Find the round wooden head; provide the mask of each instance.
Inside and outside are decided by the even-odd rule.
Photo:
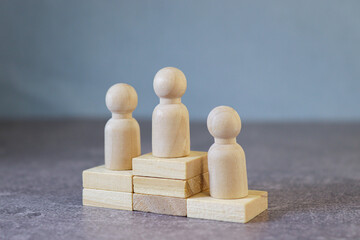
[[[187,81],[185,76],[182,71],[176,68],[172,67],[167,67],[158,71],[155,76],[153,85],[156,95],[161,98],[167,98],[171,99],[176,98],[181,98],[184,93],[185,93],[187,86]]]
[[[220,106],[213,109],[209,114],[207,120],[207,126],[210,133],[214,138],[229,139],[236,138],[240,132],[241,128],[241,121],[239,116],[237,112],[233,108],[226,106]]]
[[[133,112],[137,106],[138,102],[138,97],[136,92],[134,88],[131,86],[127,84],[122,83],[118,83],[110,87],[106,94],[106,105],[109,110],[113,113],[124,114]]]

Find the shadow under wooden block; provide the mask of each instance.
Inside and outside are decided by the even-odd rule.
[[[155,177],[177,179],[189,179],[206,172],[208,172],[207,159],[207,152],[191,151],[189,156],[176,158],[165,158],[155,157],[150,153],[134,158],[132,163],[133,169],[133,174],[142,176]]]
[[[176,179],[171,179],[148,177],[134,176],[133,180],[134,188],[134,192],[137,193],[165,196],[184,198],[187,198],[193,195],[208,189],[209,187],[209,173],[204,173],[197,176],[186,180]]]
[[[186,199],[171,197],[159,196],[142,194],[134,193],[133,196],[133,207],[134,211],[139,211],[155,213],[162,214],[180,216],[187,216],[187,206]]]
[[[83,188],[94,189],[105,190],[122,192],[126,192],[133,193],[133,187],[132,176],[133,178],[132,170],[116,171],[106,169],[104,165],[103,165],[92,168],[83,171]]]
[[[132,197],[133,193],[121,192],[110,191],[93,189],[88,189],[84,188],[83,191],[83,204],[84,206],[88,206],[108,208],[115,209],[128,210],[132,211],[133,199],[132,201],[133,195]]]
[[[217,220],[224,221],[245,223],[249,221],[259,214],[264,211],[268,208],[268,193],[264,191],[249,190],[249,194],[247,197],[239,199],[217,199],[210,197],[209,192],[207,191],[198,194],[191,197],[187,199],[187,216],[192,218],[196,218]]]

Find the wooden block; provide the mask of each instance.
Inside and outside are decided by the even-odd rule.
[[[108,169],[103,165],[96,167],[83,171],[83,188],[94,189],[105,190],[122,192],[126,192],[133,193],[133,186],[132,179],[133,177],[132,170],[117,171],[113,171]]]
[[[134,176],[133,180],[134,188],[134,192],[137,193],[156,195],[165,196],[184,198],[187,198],[193,195],[208,189],[209,187],[209,173],[205,173],[192,178],[187,180],[173,179],[156,178],[150,177]]]
[[[134,193],[133,196],[133,209],[136,211],[150,212],[154,213],[171,215],[182,216],[186,216],[187,212],[187,206],[186,199],[171,197],[149,195]]]
[[[192,218],[196,218],[217,220],[224,221],[245,223],[249,221],[256,216],[268,208],[268,196],[267,192],[263,191],[259,191],[249,190],[249,196],[239,199],[217,199],[210,197],[209,193],[208,191],[200,193],[191,197],[187,199],[187,216]]]
[[[185,157],[173,158],[165,158],[155,157],[150,153],[134,158],[133,159],[133,174],[142,176],[155,177],[177,179],[189,179],[206,172],[208,172],[207,161],[207,152],[191,151],[189,156]]]
[[[83,205],[86,206],[90,206],[108,208],[126,210],[132,210],[132,203],[133,205],[132,197],[133,193],[119,192],[102,190],[92,189],[88,189],[84,188],[83,191]]]

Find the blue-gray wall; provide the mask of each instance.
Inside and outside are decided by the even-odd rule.
[[[125,82],[134,86],[139,96],[139,105],[133,114],[137,117],[151,117],[152,111],[158,100],[152,89],[152,81],[156,71],[165,66],[174,66],[183,70],[188,80],[188,89],[182,100],[187,105],[192,119],[205,119],[209,111],[217,105],[229,105],[234,107],[244,120],[360,120],[360,1],[297,1],[284,0],[280,1],[197,1],[146,1],[42,0],[0,0],[0,118],[43,117],[105,117],[109,115],[104,103],[104,98],[107,88],[116,82]]]

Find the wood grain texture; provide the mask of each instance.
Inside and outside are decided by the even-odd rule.
[[[181,96],[185,93],[187,85],[186,77],[179,69],[172,67],[167,67],[158,71],[154,78],[154,82],[153,84],[156,95],[160,98],[160,103],[155,108],[152,115],[152,151],[154,156],[161,157],[183,157],[190,154],[190,136],[189,113],[186,106],[181,103]]]
[[[109,191],[93,189],[88,189],[84,188],[83,191],[83,204],[84,206],[88,206],[108,208],[125,210],[129,210],[132,211],[132,193],[121,192]]]
[[[104,165],[101,165],[90,169],[84,170],[82,175],[83,181],[83,187],[85,188],[103,190],[115,191],[122,192],[126,192],[133,193],[133,177],[132,170],[115,171],[107,169]]]
[[[210,195],[208,191],[200,193],[191,197],[187,199],[187,216],[192,218],[196,218],[217,220],[224,221],[245,223],[249,221],[259,214],[264,211],[268,208],[268,196],[267,192],[263,191],[259,191],[249,190],[248,196],[240,199],[218,199],[210,197]]]
[[[244,150],[242,148],[236,141],[236,136],[240,133],[241,127],[241,121],[239,115],[233,108],[226,106],[220,106],[213,109],[210,113],[207,119],[207,126],[210,133],[214,138],[215,142],[210,148],[208,152],[208,162],[210,181],[210,195],[215,198],[224,199],[236,199],[246,197],[248,194],[248,189],[246,163]]]
[[[155,177],[177,179],[188,179],[194,177],[203,173],[208,172],[207,159],[207,153],[198,151],[191,151],[189,156],[185,157],[173,158],[160,158],[154,156],[150,153],[137,157],[133,159],[133,175]]]
[[[134,192],[137,193],[156,195],[165,196],[184,198],[187,198],[202,191],[209,189],[209,173],[205,173],[192,178],[186,180],[172,179],[156,178],[148,177],[134,176],[133,180],[134,188]]]
[[[136,108],[138,101],[138,97],[134,88],[127,84],[119,83],[110,87],[106,95],[106,104],[108,108],[112,113],[112,118],[105,124],[104,137],[105,164],[106,168],[113,170],[131,170],[132,166],[132,158],[140,155],[141,153],[140,128],[138,123],[135,118],[132,117],[132,113]]]
[[[133,207],[135,211],[151,212],[154,213],[171,215],[182,216],[187,216],[187,204],[186,199],[171,197],[149,195],[134,193],[133,196]]]

